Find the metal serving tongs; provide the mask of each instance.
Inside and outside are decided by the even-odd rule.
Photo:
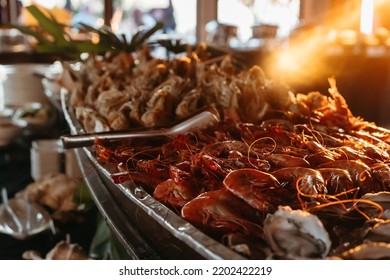
[[[67,135],[61,136],[64,149],[77,148],[91,146],[94,144],[95,140],[118,140],[136,138],[145,138],[167,136],[172,136],[200,129],[204,129],[216,126],[222,118],[222,111],[213,106],[208,106],[197,111],[170,127],[155,129],[145,129],[133,131],[115,131],[95,133],[72,135]]]

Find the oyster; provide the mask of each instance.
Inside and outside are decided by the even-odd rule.
[[[364,200],[372,201],[372,202],[377,204],[379,206],[377,207],[372,207],[374,206],[368,204],[360,206],[359,209],[365,213],[365,214],[371,218],[377,218],[379,217],[384,220],[389,219],[390,219],[390,192],[385,191],[381,191],[381,192],[372,193],[368,193],[362,196],[361,199]],[[380,212],[383,211],[382,213]]]
[[[322,223],[317,216],[313,215],[308,212],[301,210],[293,210],[288,206],[279,206],[278,210],[273,214],[268,214],[264,223],[264,232],[265,238],[271,247],[273,251],[278,257],[290,259],[315,258],[323,258],[328,255],[331,246],[331,242],[329,236]]]
[[[384,191],[380,191],[382,192],[372,193],[368,193],[362,196],[362,199],[365,199],[378,203],[383,209],[385,211],[390,209],[390,192]]]
[[[385,242],[390,244],[390,220],[379,220],[374,226],[370,228],[366,237],[366,239],[371,241],[378,242]]]

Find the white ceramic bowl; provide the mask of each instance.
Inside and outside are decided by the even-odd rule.
[[[22,130],[27,124],[26,122],[22,121],[16,121],[10,118],[9,119],[3,118],[4,119],[0,119],[0,147],[2,147],[6,146],[10,144],[21,134]]]
[[[10,108],[2,108],[4,109],[0,109],[0,119],[7,119],[11,118],[14,112],[14,110]]]
[[[54,124],[56,117],[55,113],[51,106],[36,102],[30,102],[32,103],[27,103],[20,107],[16,109],[12,119],[15,121],[25,121],[27,124],[27,129],[29,130],[44,129],[49,127]]]

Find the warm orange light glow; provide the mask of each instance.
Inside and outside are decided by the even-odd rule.
[[[100,40],[99,37],[100,36],[96,34],[92,34],[91,38],[91,42],[95,44],[98,44]]]
[[[373,33],[374,17],[374,0],[362,0],[361,7],[360,28],[360,32],[363,34],[370,35]]]
[[[379,11],[389,4],[389,0],[355,0],[356,4],[347,12],[336,5],[329,13],[329,17],[324,25],[319,25],[300,30],[292,34],[288,43],[284,48],[280,48],[268,62],[265,67],[269,75],[273,77],[279,77],[284,81],[292,86],[297,85],[315,84],[315,83],[327,85],[324,81],[324,77],[328,77],[338,74],[336,69],[329,65],[329,57],[336,57],[351,54],[362,54],[367,50],[361,46],[363,45],[367,46],[368,55],[382,55],[384,49],[380,46],[390,46],[390,29],[378,27],[380,20],[379,13],[374,15],[374,10]],[[362,24],[359,30],[359,23]]]
[[[279,78],[289,84],[294,84],[295,82],[306,81],[312,81],[323,76],[323,72],[326,68],[323,58],[324,56],[323,47],[326,42],[326,38],[324,36],[325,30],[319,28],[304,33],[292,40],[288,46],[279,50],[272,60],[271,59],[265,68],[270,76],[277,79]]]

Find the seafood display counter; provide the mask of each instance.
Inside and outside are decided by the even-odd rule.
[[[282,83],[267,78],[263,70],[257,65],[245,68],[228,55],[209,58],[206,48],[202,47],[183,56],[166,60],[152,57],[147,49],[137,54],[121,54],[106,60],[93,57],[74,68],[64,65],[63,85],[69,85],[61,94],[62,107],[73,135],[62,135],[65,146],[72,136],[83,140],[77,151],[80,164],[96,203],[117,238],[132,258],[160,259],[385,259],[390,257],[390,244],[388,239],[390,186],[390,131],[353,114],[336,86],[336,79],[329,79],[328,95],[318,92],[294,93]],[[185,130],[173,123],[186,123],[188,117],[210,106],[215,109],[216,123],[208,127]]]

